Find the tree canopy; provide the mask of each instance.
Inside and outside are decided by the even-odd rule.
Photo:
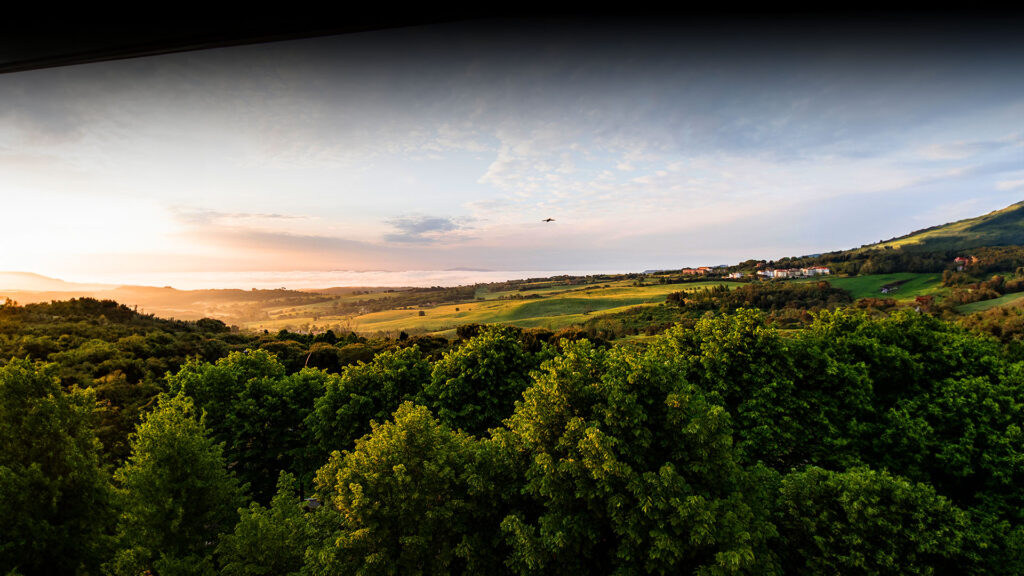
[[[27,360],[14,360],[0,368],[0,506],[4,518],[0,525],[0,572],[16,571],[23,574],[71,573],[96,569],[107,550],[106,534],[114,518],[109,512],[111,494],[108,477],[100,463],[100,446],[93,427],[96,418],[94,394],[75,388],[65,391],[60,386],[53,365],[35,365]]]
[[[221,534],[229,532],[238,520],[238,509],[246,503],[244,490],[227,467],[222,446],[214,441],[189,397],[180,392],[174,396],[160,395],[156,409],[145,416],[131,440],[132,452],[126,464],[115,473],[121,513],[118,529],[121,549],[108,569],[119,574],[137,574],[145,570],[168,571],[186,570],[202,572],[212,570],[212,553]]]

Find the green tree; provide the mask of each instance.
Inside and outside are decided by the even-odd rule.
[[[326,383],[324,393],[315,400],[315,409],[307,416],[306,424],[319,449],[322,463],[332,451],[350,449],[357,439],[371,431],[370,421],[385,422],[403,402],[413,399],[430,379],[431,365],[416,345],[406,348],[378,353],[370,363],[362,363],[346,367],[338,377],[329,379]]]
[[[655,344],[662,357],[676,359],[685,378],[727,409],[732,416],[739,447],[750,461],[760,460],[772,466],[786,468],[801,457],[799,453],[807,436],[801,429],[801,414],[807,410],[797,394],[797,376],[787,344],[774,328],[767,325],[763,314],[753,309],[740,309],[734,314],[701,320],[691,329],[679,326],[670,329]]]
[[[67,574],[95,569],[102,560],[107,531],[115,518],[110,513],[110,490],[108,477],[100,465],[100,446],[93,428],[95,417],[95,398],[91,392],[74,389],[63,392],[55,375],[55,365],[35,366],[28,360],[12,360],[0,369],[0,448],[0,574],[15,571],[22,574]]]
[[[519,574],[577,573],[582,574],[724,574],[770,572],[774,564],[764,542],[773,533],[758,482],[740,467],[733,445],[726,410],[708,403],[700,392],[683,379],[679,370],[659,354],[639,354],[620,349],[604,352],[585,340],[565,345],[564,353],[545,364],[507,424],[508,431],[497,431],[492,441],[504,444],[510,462],[522,470],[522,499],[513,499],[513,511],[501,523],[513,551],[507,563]]]
[[[836,361],[814,339],[785,337],[766,323],[763,313],[742,308],[732,315],[702,319],[692,329],[677,325],[652,344],[661,356],[678,364],[686,378],[727,409],[731,415],[738,446],[746,462],[762,462],[781,472],[810,461],[822,464],[846,465],[859,463],[858,456],[850,445],[852,435],[860,434],[863,423],[872,414],[872,393],[871,382],[862,366]]]
[[[266,350],[248,350],[231,354],[213,364],[196,360],[189,361],[175,374],[168,377],[171,392],[183,391],[195,400],[197,406],[206,412],[215,440],[226,443],[225,458],[234,464],[234,470],[241,482],[249,484],[257,501],[267,503],[274,493],[275,481],[280,471],[289,470],[299,475],[301,480],[309,482],[322,461],[310,448],[311,440],[305,429],[305,421],[318,397],[322,395],[327,382],[337,377],[319,370],[308,368],[286,376],[284,366]]]
[[[876,440],[879,461],[894,470],[905,470],[904,474],[920,481],[927,481],[959,505],[1012,521],[1016,524],[1024,524],[1024,495],[1021,490],[1024,472],[1024,365],[1013,365],[1008,377],[994,380],[980,377],[966,378],[947,378],[936,382],[931,392],[903,400],[886,413],[883,431]]]
[[[474,435],[484,435],[490,427],[499,426],[502,420],[512,413],[516,401],[520,399],[530,380],[529,372],[537,366],[538,357],[525,349],[521,341],[519,331],[509,327],[487,326],[460,347],[447,353],[435,363],[430,380],[422,393],[422,402],[432,409],[443,422]]]
[[[261,349],[254,350],[248,349],[243,352],[233,352],[215,363],[203,362],[196,358],[189,359],[176,373],[167,377],[168,388],[172,394],[181,391],[191,397],[199,408],[205,412],[209,421],[213,423],[215,433],[221,436],[233,406],[248,381],[259,378],[268,378],[277,379],[285,376],[285,368],[272,353]]]
[[[316,401],[323,393],[328,383],[338,380],[336,376],[318,369],[306,368],[297,373],[279,377],[252,378],[244,383],[226,418],[221,437],[227,441],[226,458],[235,464],[233,469],[241,482],[249,484],[254,499],[262,504],[268,502],[275,492],[275,479],[281,471],[290,471],[297,475],[304,486],[309,486],[316,471],[324,459],[314,445],[305,423]]]
[[[972,557],[965,535],[970,534],[969,516],[926,484],[916,484],[884,472],[861,468],[839,473],[813,467],[783,478],[776,521],[783,544],[779,546],[786,574],[826,574],[917,575],[978,573],[975,568],[978,558]]]
[[[474,498],[476,441],[463,433],[453,431],[433,417],[428,409],[406,402],[395,412],[393,421],[374,425],[372,433],[357,441],[354,450],[334,453],[317,475],[318,496],[325,505],[316,513],[316,525],[321,542],[309,555],[309,564],[315,574],[469,574],[490,572],[494,563],[490,548],[478,544],[489,523],[480,520],[479,508]],[[496,529],[496,523],[490,523],[491,533]]]
[[[278,480],[278,490],[267,509],[255,502],[240,510],[241,516],[233,532],[222,537],[217,548],[218,561],[222,566],[221,574],[225,576],[281,576],[299,573],[303,567],[306,550],[311,542],[312,531],[293,475],[282,472]]]
[[[999,345],[995,340],[971,335],[959,326],[910,310],[903,310],[881,319],[871,318],[866,312],[848,309],[832,312],[822,311],[808,330],[807,337],[818,339],[820,352],[848,365],[863,364],[872,382],[876,411],[883,413],[900,399],[914,396],[930,390],[934,383],[946,378],[981,376],[988,377],[998,376],[1001,369]]]
[[[876,469],[884,468],[912,480],[927,483],[960,506],[1022,523],[1024,502],[1017,487],[1024,481],[1024,454],[1020,450],[1024,420],[1024,367],[1011,363],[996,341],[923,314],[901,312],[882,319],[873,319],[861,312],[847,311],[821,314],[800,340],[813,346],[816,356],[848,367],[861,366],[870,383],[871,417],[863,419],[859,434],[850,434],[849,443],[862,462]],[[855,390],[836,389],[836,398],[857,395]],[[855,417],[851,410],[841,410],[838,416]]]
[[[156,409],[145,416],[131,440],[132,451],[127,463],[114,474],[119,493],[121,516],[117,531],[122,547],[107,569],[118,574],[136,574],[148,569],[160,573],[204,573],[212,570],[212,553],[220,535],[232,529],[238,518],[238,508],[244,504],[244,490],[227,468],[220,444],[215,443],[189,397],[180,393],[174,396],[160,395]]]
[[[274,355],[286,368],[288,372],[295,372],[300,370],[306,366],[307,358],[309,354],[308,346],[300,342],[293,340],[273,340],[268,342],[264,342],[260,344],[259,348],[267,351]]]
[[[317,341],[310,346],[303,364],[309,367],[319,368],[330,372],[337,373],[344,365],[342,362],[343,356],[341,350],[331,342],[323,341]]]

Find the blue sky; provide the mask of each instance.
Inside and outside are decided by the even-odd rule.
[[[853,247],[1024,201],[1024,51],[1008,26],[977,35],[937,28],[806,29],[797,24],[784,27],[691,27],[651,23],[599,24],[545,22],[513,25],[483,22],[400,29],[40,70],[0,76],[0,199],[6,207],[0,234],[0,269],[29,271],[71,279],[95,273],[412,269],[581,270],[629,271],[736,262]]]

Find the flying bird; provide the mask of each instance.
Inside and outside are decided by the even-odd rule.
[[[552,222],[555,220],[552,218],[549,218],[542,220],[542,222]]]

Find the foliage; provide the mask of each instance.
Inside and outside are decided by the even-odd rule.
[[[234,471],[242,482],[249,484],[253,496],[259,502],[267,502],[276,490],[273,480],[281,471],[291,471],[297,475],[305,486],[309,484],[315,471],[322,463],[322,456],[312,447],[312,439],[306,428],[306,419],[330,382],[336,381],[338,376],[307,367],[300,372],[286,376],[253,378],[246,381],[237,396],[228,415],[223,429],[227,444],[226,456],[235,464]]]
[[[277,482],[277,492],[267,509],[255,502],[240,510],[240,517],[233,533],[225,535],[217,546],[217,554],[222,576],[281,576],[300,573],[304,563],[305,551],[311,542],[312,532],[302,500],[296,490],[296,479],[290,474],[282,472]]]
[[[864,417],[861,434],[851,434],[849,442],[862,462],[876,468],[886,468],[916,481],[927,482],[962,507],[974,507],[1019,522],[1020,495],[1015,487],[1021,480],[1020,430],[1024,427],[1024,414],[1020,364],[1012,364],[995,341],[967,333],[957,326],[926,315],[905,311],[883,319],[872,319],[862,313],[846,312],[820,315],[804,339],[816,342],[817,355],[850,366],[863,366],[871,383],[871,417]]]
[[[587,335],[588,339],[593,340],[597,337],[606,340],[613,340],[624,336],[643,334],[652,335],[657,334],[681,322],[692,325],[694,321],[686,316],[686,312],[675,306],[657,305],[659,306],[640,306],[590,319],[583,323],[582,328]]]
[[[1019,302],[1011,307],[1001,307],[985,310],[981,312],[969,315],[959,320],[959,324],[973,331],[993,336],[1004,343],[1024,341],[1024,309]]]
[[[806,470],[788,475],[782,481],[779,506],[776,519],[783,545],[779,547],[787,574],[865,574],[918,575],[974,573],[978,559],[971,556],[965,539],[970,532],[968,515],[924,484],[915,484],[887,473],[860,468],[840,473],[812,467]]]
[[[901,400],[886,413],[885,431],[877,440],[880,463],[902,471],[913,478],[927,481],[958,503],[1018,523],[1024,523],[1024,497],[1019,488],[1024,480],[1024,436],[1021,419],[1024,409],[1024,367],[1016,363],[1005,377],[988,378],[979,376],[941,379],[926,394]]]
[[[104,446],[104,460],[118,466],[128,454],[128,437],[142,413],[150,407],[156,394],[165,386],[164,377],[168,371],[175,370],[190,356],[212,361],[226,354],[242,341],[253,341],[255,337],[228,332],[222,322],[207,319],[193,322],[166,320],[142,314],[115,302],[83,298],[59,302],[0,307],[0,359],[15,357],[55,363],[53,372],[64,386],[92,387],[101,403],[97,423],[98,434]]]
[[[371,362],[346,367],[338,377],[327,381],[322,395],[315,400],[315,407],[306,420],[306,424],[318,448],[318,454],[323,460],[334,450],[350,449],[357,439],[371,431],[371,421],[384,422],[405,401],[413,399],[430,379],[431,366],[417,346],[379,353]]]
[[[219,536],[233,527],[238,519],[238,508],[244,504],[244,490],[228,469],[222,454],[222,447],[211,438],[202,418],[197,416],[192,400],[181,393],[174,396],[161,395],[155,410],[147,414],[132,437],[132,451],[127,463],[114,474],[119,493],[121,516],[118,528],[121,549],[108,568],[115,573],[137,573],[152,568],[158,572],[192,570],[201,572],[210,570],[212,553]]]
[[[167,376],[168,389],[173,393],[183,392],[192,398],[214,423],[214,427],[225,426],[226,420],[238,395],[242,392],[247,382],[254,379],[266,378],[275,379],[282,378],[286,372],[284,367],[275,356],[263,350],[247,350],[243,352],[234,352],[214,363],[203,362],[196,358],[189,359],[175,374]]]
[[[167,377],[171,391],[187,393],[213,422],[212,431],[217,441],[226,443],[226,458],[236,464],[235,471],[243,482],[248,483],[258,501],[268,502],[274,491],[273,479],[283,470],[291,470],[307,481],[321,462],[311,452],[309,435],[305,433],[305,421],[315,402],[323,393],[328,382],[336,378],[322,371],[311,368],[286,376],[284,366],[271,354],[263,349],[232,353],[213,364],[192,359],[175,374]]]
[[[6,516],[0,531],[0,569],[5,573],[96,573],[102,561],[115,574],[406,573],[540,574],[912,573],[1018,574],[1024,571],[1024,349],[1012,308],[956,325],[909,307],[882,313],[865,309],[692,311],[666,305],[596,319],[588,328],[559,330],[467,326],[456,349],[439,339],[364,340],[350,333],[239,335],[214,322],[182,323],[159,320],[102,302],[0,308],[0,348],[30,357],[0,362],[0,501]],[[653,321],[684,319],[662,335],[610,346],[586,338],[640,329],[644,313]],[[106,461],[127,461],[116,474],[113,507],[96,437],[107,443]],[[323,508],[304,512],[299,489],[311,486],[316,475]],[[338,361],[339,374],[312,367],[321,352]],[[557,291],[561,284],[534,282],[519,287]],[[249,482],[257,502],[248,503],[238,485]],[[802,330],[780,330],[786,320],[801,323]],[[762,285],[750,293],[768,297],[774,289]],[[34,357],[55,360],[48,368],[31,363]],[[994,290],[1016,280],[986,280]],[[111,509],[121,515],[114,539]]]
[[[105,534],[114,519],[109,512],[110,491],[107,477],[99,461],[100,446],[93,428],[95,420],[95,397],[90,392],[74,389],[64,392],[58,384],[53,366],[36,366],[27,360],[14,360],[0,368],[0,506],[4,518],[0,526],[0,574],[12,571],[27,575],[90,571],[98,566],[107,544]]]
[[[760,282],[743,284],[731,290],[723,284],[714,287],[702,288],[693,291],[672,293],[667,296],[667,303],[681,306],[690,311],[730,311],[742,308],[755,308],[766,311],[776,311],[784,308],[807,309],[833,308],[838,305],[853,302],[848,291],[831,286],[826,280],[815,282]]]
[[[701,320],[691,329],[679,327],[668,330],[653,346],[663,357],[675,359],[686,378],[723,405],[733,417],[738,448],[747,462],[760,461],[781,471],[808,461],[839,464],[849,460],[844,447],[870,403],[871,385],[860,368],[832,361],[809,341],[783,338],[777,330],[767,325],[764,315],[754,310],[742,309],[732,315]]]
[[[484,434],[489,428],[499,425],[512,411],[515,401],[519,399],[529,383],[529,371],[536,367],[538,358],[525,349],[516,329],[493,326],[483,330],[460,347],[447,353],[434,364],[430,380],[425,386],[421,397],[423,403],[432,409],[442,421],[451,426],[476,435]]]
[[[139,313],[117,302],[82,298],[59,302],[0,307],[0,337],[0,353],[0,357],[28,357],[34,360],[47,360],[58,364],[61,381],[66,385],[76,383],[84,387],[92,384],[92,380],[117,372],[123,373],[131,384],[143,381],[158,382],[168,370],[174,369],[193,354],[212,360],[224,354],[238,336],[224,331],[223,324],[215,321],[186,322],[161,319]]]
[[[740,466],[732,445],[728,416],[722,408],[710,404],[671,367],[656,356],[640,356],[616,350],[605,352],[584,341],[566,346],[564,353],[546,363],[508,423],[508,429],[494,438],[523,469],[523,499],[501,524],[513,551],[508,563],[517,574],[573,573],[584,574],[685,573],[722,574],[770,571],[773,562],[763,543],[773,531],[756,496],[757,486]]]
[[[476,544],[479,537],[477,508],[472,491],[476,443],[471,437],[453,431],[433,417],[426,408],[405,403],[395,412],[393,422],[374,425],[372,433],[359,440],[353,451],[335,452],[317,475],[318,495],[325,505],[316,514],[317,529],[323,535],[319,546],[308,555],[312,571],[317,574],[405,574],[478,573],[486,569],[490,549]]]

